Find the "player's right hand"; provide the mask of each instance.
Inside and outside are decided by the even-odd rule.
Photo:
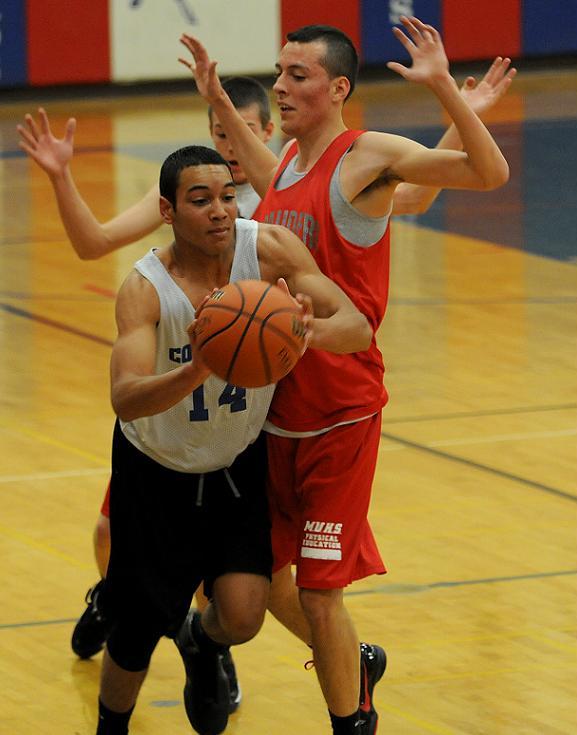
[[[67,167],[73,155],[74,135],[76,128],[76,122],[75,118],[69,118],[65,126],[65,132],[63,138],[56,138],[51,131],[49,120],[46,111],[42,108],[38,108],[39,123],[31,115],[26,113],[24,120],[24,125],[17,125],[17,131],[20,138],[19,147],[27,153],[49,176],[53,177],[61,175]]]

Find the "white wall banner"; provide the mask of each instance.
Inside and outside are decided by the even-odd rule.
[[[190,75],[189,71],[177,61],[179,56],[187,57],[189,52],[179,42],[180,35],[184,32],[198,37],[206,47],[211,57],[218,60],[219,75],[242,74],[269,74],[273,72],[280,43],[280,0],[109,0],[110,22],[112,81],[124,81],[173,79]]]

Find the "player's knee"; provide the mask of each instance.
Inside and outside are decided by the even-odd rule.
[[[249,605],[248,609],[236,609],[232,614],[220,616],[220,624],[231,644],[239,644],[247,642],[256,636],[263,624],[266,610],[265,606],[254,607]]]
[[[154,627],[139,626],[135,629],[126,624],[119,624],[114,628],[107,641],[107,647],[110,658],[119,667],[130,672],[138,672],[147,669],[156,646],[162,635],[162,631]]]
[[[342,594],[342,590],[325,590],[307,589],[301,588],[299,591],[299,597],[302,609],[311,627],[317,628],[322,626],[332,620],[334,616],[340,613],[343,605]]]

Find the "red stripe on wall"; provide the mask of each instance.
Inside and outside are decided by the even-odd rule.
[[[483,2],[463,2],[463,0],[443,0],[442,14],[443,20],[443,38],[448,57],[452,60],[462,60],[483,59],[498,55],[519,56],[521,51],[521,15],[520,0],[483,0]]]
[[[30,85],[40,85],[94,82],[106,82],[110,80],[109,25],[108,0],[64,0],[27,0],[28,72]]]
[[[281,0],[281,46],[285,43],[287,33],[305,25],[316,24],[331,25],[337,27],[349,36],[359,51],[361,43],[361,31],[360,4],[359,0],[341,0],[337,3],[329,3],[324,0]]]

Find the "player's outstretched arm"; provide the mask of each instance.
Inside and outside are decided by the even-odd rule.
[[[490,134],[477,115],[465,101],[449,71],[448,61],[438,30],[414,17],[408,18],[404,16],[400,19],[405,30],[393,28],[394,33],[411,57],[412,65],[407,67],[397,62],[389,62],[387,66],[408,80],[428,86],[447,111],[455,126],[462,142],[464,155],[451,151],[418,151],[406,146],[404,152],[393,163],[391,174],[402,181],[443,188],[447,187],[483,190],[491,190],[504,184],[508,179],[509,171],[507,162]]]
[[[111,355],[111,401],[115,412],[123,421],[130,421],[140,417],[154,415],[168,409],[186,397],[208,377],[209,372],[193,348],[194,360],[161,375],[155,374],[157,324],[160,317],[160,306],[157,293],[152,285],[136,271],[132,270],[119,291],[116,304],[116,317],[118,333]],[[188,331],[191,338],[194,322]]]
[[[79,193],[71,173],[70,164],[73,156],[76,121],[72,117],[66,122],[64,137],[58,138],[52,133],[48,116],[44,108],[39,108],[37,122],[30,113],[25,116],[24,125],[18,125],[17,130],[20,137],[19,145],[48,175],[54,191],[61,219],[72,246],[81,259],[95,259],[147,235],[162,223],[158,205],[159,199],[158,188],[154,186],[140,202],[108,222],[100,223]]]
[[[508,57],[497,57],[493,62],[487,72],[479,83],[473,76],[467,77],[460,90],[462,96],[471,109],[482,119],[484,114],[495,106],[508,90],[517,72],[516,68],[510,67],[511,61]],[[427,211],[440,193],[440,188],[427,187],[403,183],[396,188],[393,197],[392,215],[409,214],[421,214]],[[451,124],[439,141],[436,148],[440,150],[463,150],[463,145],[456,126]]]
[[[311,298],[315,317],[310,325],[311,337],[307,346],[336,353],[348,353],[364,351],[370,347],[373,337],[373,331],[366,317],[362,314],[338,285],[324,275],[319,269],[308,249],[297,236],[285,228],[274,225],[259,224],[258,249],[263,277],[275,283],[280,277],[285,280],[291,293],[298,297],[302,294]]]
[[[235,108],[221,84],[216,70],[217,62],[210,59],[206,49],[198,39],[184,33],[179,39],[193,57],[193,61],[180,57],[179,62],[189,68],[195,80],[199,93],[214,110],[220,121],[242,168],[256,192],[263,197],[272,179],[278,165],[278,160],[274,153],[251,131]]]

